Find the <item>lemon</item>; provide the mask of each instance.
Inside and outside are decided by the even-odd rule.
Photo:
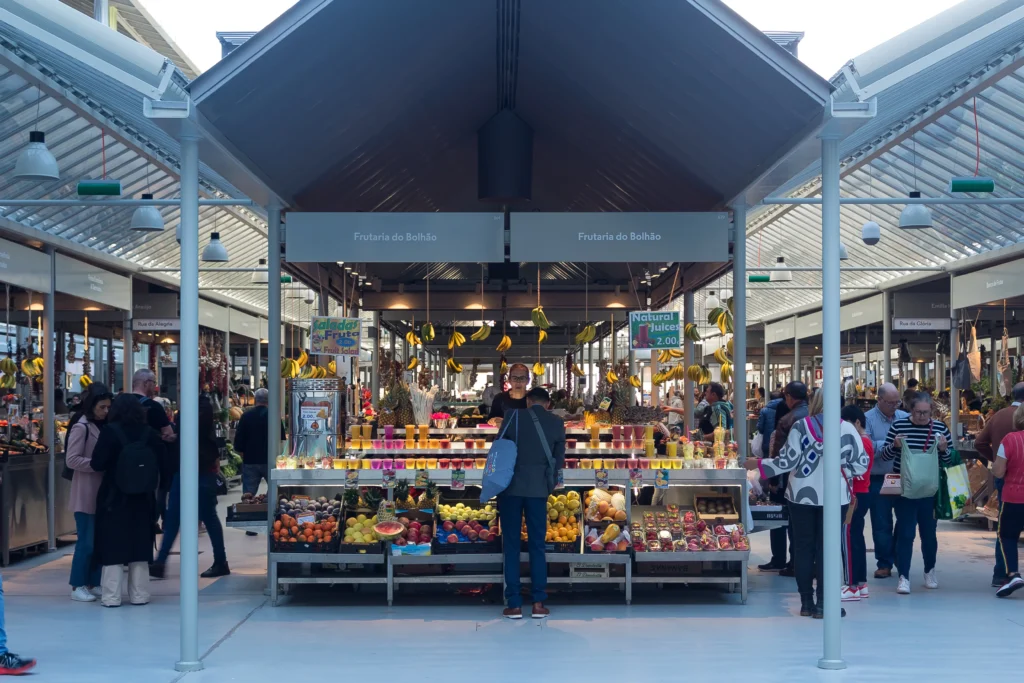
[[[361,523],[362,522],[366,521],[367,517],[363,514],[359,514],[356,518],[357,521]]]

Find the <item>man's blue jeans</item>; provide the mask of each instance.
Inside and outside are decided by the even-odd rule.
[[[547,516],[546,498],[528,498],[501,494],[499,498],[499,513],[503,536],[505,591],[506,604],[510,608],[520,608],[522,604],[520,573],[520,531],[524,514],[527,528],[532,598],[533,602],[544,602],[546,598],[547,571],[545,553],[545,543]]]
[[[216,508],[217,501],[216,492],[216,475],[212,473],[201,473],[199,477],[198,506],[199,519],[204,523],[212,546],[215,564],[227,562],[223,531]],[[175,475],[171,489],[160,550],[156,559],[157,564],[165,564],[180,529],[180,475]]]
[[[874,552],[878,569],[890,569],[894,566],[896,549],[893,519],[898,496],[883,496],[879,493],[884,481],[884,476],[870,476],[869,498]]]
[[[995,549],[995,566],[993,576],[994,579],[1006,579],[1007,573],[1004,557],[1000,551],[999,538],[997,534]],[[1001,506],[1001,494],[1003,487],[1004,479],[995,478],[994,485],[998,501]]]
[[[267,481],[269,487],[268,465],[264,464],[243,464],[242,469],[242,485],[243,493],[251,493],[254,497],[257,493],[262,479]]]
[[[95,515],[82,512],[75,512],[74,517],[76,524],[77,540],[75,545],[69,583],[73,589],[82,586],[99,587],[100,583],[101,568],[93,562],[93,558],[95,539]]]

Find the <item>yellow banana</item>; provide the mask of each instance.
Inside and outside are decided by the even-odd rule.
[[[309,357],[306,351],[302,350],[299,357],[296,361],[300,368],[304,368],[308,363]]]
[[[456,330],[455,330],[450,337],[447,345],[449,350],[459,347],[465,343],[466,339],[462,333]]]
[[[17,364],[12,358],[8,357],[0,360],[0,372],[1,372],[7,375],[14,375],[17,371]]]
[[[330,375],[335,376],[337,372],[336,360],[332,360],[328,362],[327,371]]]
[[[506,335],[504,335],[496,348],[497,351],[502,352],[507,351],[512,345],[511,339]]]
[[[545,366],[538,362],[533,365],[532,369],[533,373],[536,377],[540,377],[544,375],[545,371]]]
[[[732,381],[733,368],[732,364],[727,362],[722,364],[720,372],[721,377],[721,381],[727,383]]]
[[[641,388],[642,383],[639,377],[635,375],[631,375],[629,379],[630,384],[635,388]]]
[[[618,376],[614,371],[610,370],[606,374],[605,379],[610,383],[614,383],[618,381]]]
[[[731,336],[726,347],[728,355],[732,358],[734,351],[734,340]]]
[[[463,366],[457,362],[453,358],[449,358],[446,363],[446,365],[449,371],[454,374],[460,374],[463,370]]]
[[[580,333],[575,336],[575,343],[578,344],[588,343],[593,340],[596,335],[596,329],[592,324],[587,324]]]
[[[422,326],[421,330],[422,340],[429,342],[433,341],[435,337],[435,333],[434,326],[429,321]]]
[[[81,388],[84,389],[88,388],[92,383],[91,379],[88,375],[84,375],[80,378],[79,383]]]
[[[413,357],[409,362],[407,366],[407,370],[411,370],[415,369],[418,365],[419,363],[419,359],[415,357]]]
[[[692,341],[701,341],[701,336],[698,328],[695,323],[686,323],[684,327],[684,336],[688,339]]]
[[[684,353],[680,350],[676,349],[669,349],[668,351],[672,359],[680,359],[684,357]]]
[[[507,363],[508,362],[502,361],[499,370],[499,374],[504,375],[508,373],[509,367]]]
[[[671,360],[671,356],[667,350],[660,350],[658,354],[658,359],[659,363],[666,363]]]
[[[538,343],[542,343],[546,341],[548,337],[548,333],[543,329],[542,328],[539,332],[538,337]]]
[[[586,375],[583,370],[576,364],[572,364],[571,368],[571,372],[578,377],[582,377]]]

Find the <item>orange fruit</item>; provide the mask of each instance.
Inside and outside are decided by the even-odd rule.
[[[297,538],[292,538],[288,539],[290,543],[295,543],[297,542]]]
[[[280,530],[282,526],[282,522],[280,520],[276,521],[275,520],[273,527],[275,531],[279,531]]]

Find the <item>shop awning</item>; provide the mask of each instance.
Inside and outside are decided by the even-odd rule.
[[[311,211],[475,211],[483,207],[477,196],[477,130],[503,107],[510,108],[534,130],[533,198],[517,207],[543,211],[706,211],[722,208],[754,186],[762,198],[795,171],[781,162],[822,125],[831,86],[717,0],[686,0],[656,3],[519,0],[398,1],[382,5],[338,0],[302,0],[280,18],[191,84],[190,91],[204,130],[292,209]],[[252,179],[214,167],[249,195]]]

